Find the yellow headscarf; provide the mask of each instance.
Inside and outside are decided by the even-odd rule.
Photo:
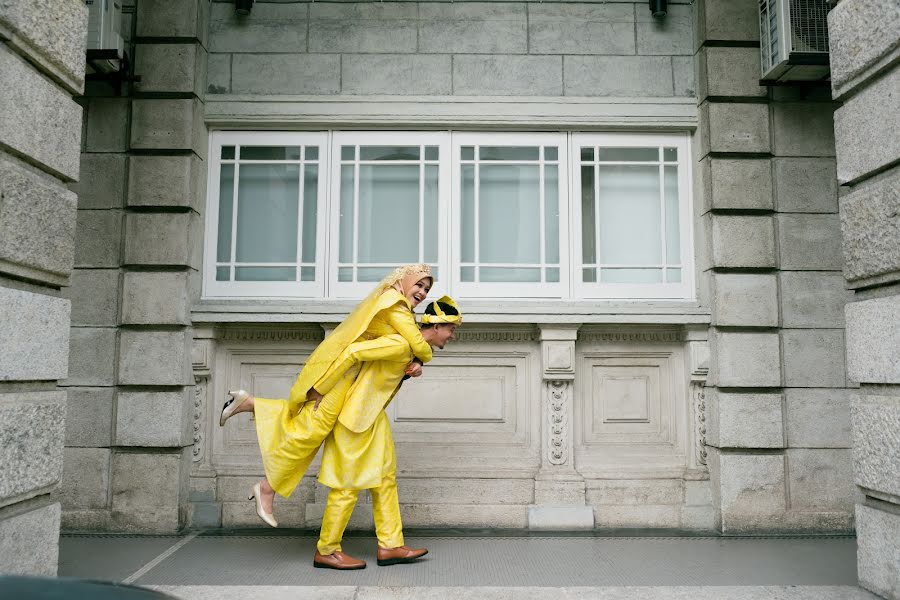
[[[325,373],[333,362],[348,345],[354,342],[365,332],[373,318],[378,312],[399,302],[404,302],[411,311],[410,301],[406,297],[406,293],[417,282],[425,277],[433,278],[430,267],[425,264],[412,264],[398,267],[377,284],[370,294],[358,304],[346,319],[335,328],[333,332],[324,339],[308,358],[291,391],[290,402],[294,405],[306,402],[306,394]]]
[[[432,302],[428,308],[433,309],[436,314],[430,314],[427,310],[422,316],[422,324],[461,324],[462,320],[462,315],[458,306],[452,298],[445,295],[436,301]],[[450,306],[456,310],[458,314],[448,314],[442,309],[441,304]]]

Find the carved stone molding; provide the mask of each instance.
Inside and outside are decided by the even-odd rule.
[[[323,338],[322,329],[286,329],[264,328],[222,328],[219,339],[226,341],[248,341],[271,342],[320,342]]]
[[[571,382],[567,380],[549,380],[548,386],[548,461],[554,465],[562,465],[567,463],[569,454],[568,440],[569,436],[569,426],[568,411],[569,393],[571,386]]]
[[[206,403],[205,401],[209,379],[208,375],[204,376],[199,376],[195,375],[195,380],[193,404],[193,412],[192,431],[193,441],[192,456],[193,462],[198,463],[202,461],[204,457],[205,445],[205,413]]]
[[[621,331],[595,331],[585,330],[579,337],[579,341],[590,342],[679,342],[683,340],[683,333],[679,330]]]
[[[698,465],[707,466],[706,433],[706,397],[704,383],[693,383],[691,386],[691,396],[693,404],[695,435],[695,458]]]
[[[537,332],[532,330],[467,330],[461,327],[454,336],[460,341],[471,342],[535,342],[539,339]]]

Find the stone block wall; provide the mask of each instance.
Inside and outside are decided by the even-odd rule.
[[[760,86],[758,13],[755,3],[738,0],[703,0],[696,5],[694,30],[700,118],[695,189],[708,244],[706,271],[712,312],[711,359],[707,407],[709,460],[717,524],[724,533],[775,531],[846,531],[853,528],[853,504],[857,495],[852,485],[849,427],[852,384],[846,377],[843,304],[850,298],[843,282],[832,114],[837,106],[826,85],[768,88]]]
[[[82,93],[84,82],[87,11],[81,0],[64,0],[54,3],[53,19],[33,19],[33,15],[46,10],[41,2],[22,0],[4,3],[0,18],[0,152],[0,465],[0,573],[56,575],[61,507],[53,493],[62,478],[67,394],[56,385],[68,375],[71,305],[62,290],[70,284],[75,249],[76,195],[66,187],[80,177],[78,157],[81,137],[81,110],[72,97]]]
[[[829,15],[833,99],[842,102],[834,117],[840,199],[841,242],[846,284],[853,292],[845,309],[846,323],[847,378],[860,386],[852,395],[852,471],[861,496],[856,505],[859,582],[864,587],[886,598],[900,598],[900,403],[900,219],[900,138],[896,135],[900,94],[900,45],[900,15],[895,6],[871,0],[843,0]]]
[[[63,481],[60,493],[63,527],[72,530],[176,531],[187,523],[192,399],[189,302],[195,297],[200,245],[199,217],[205,192],[204,154],[208,139],[202,117],[206,59],[206,1],[140,0],[126,4],[122,28],[139,80],[119,96],[102,86],[90,86],[83,100],[86,125],[81,157],[82,180],[75,188],[79,195],[77,241],[71,294],[73,309],[68,387],[70,398]]]
[[[232,3],[211,3],[208,75],[208,93],[254,96],[281,95],[527,96],[538,97],[574,96],[687,97],[695,95],[691,65],[691,5],[672,1],[665,21],[653,20],[645,3],[430,2],[328,3],[304,2],[297,3],[257,2],[248,18],[236,16]]]

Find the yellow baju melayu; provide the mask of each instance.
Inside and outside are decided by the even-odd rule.
[[[403,380],[405,369],[413,357],[410,347],[398,334],[380,338],[381,343],[376,351],[361,344],[352,344],[344,353],[336,370],[360,368],[360,379],[369,371],[378,371],[381,388],[377,391],[359,387],[349,392],[337,423],[325,442],[318,481],[330,489],[317,548],[321,556],[340,551],[343,534],[362,489],[370,490],[377,539],[381,548],[396,548],[404,545],[396,477],[396,454],[389,420],[384,410],[396,394]],[[423,314],[423,323],[445,323],[458,324],[462,321],[458,308],[451,298],[446,296],[432,304],[438,314]],[[442,302],[456,309],[457,315],[445,315],[438,304]],[[385,398],[384,393],[391,385],[394,390]]]
[[[373,513],[378,541],[383,548],[394,548],[404,545],[396,481],[396,462],[394,445],[388,418],[384,409],[393,398],[403,379],[405,368],[413,358],[409,345],[397,334],[378,339],[381,343],[377,349],[366,348],[364,344],[353,344],[344,355],[344,369],[359,369],[358,381],[365,380],[368,372],[378,372],[379,393],[361,386],[347,394],[343,409],[331,434],[326,438],[318,480],[330,489],[317,549],[320,554],[327,555],[340,550],[344,530],[357,501],[360,489],[369,489],[372,496]],[[392,387],[391,393],[385,398],[384,391]]]
[[[411,309],[411,304],[404,294],[393,287],[404,279],[431,277],[426,266],[414,265],[396,271],[382,282],[312,353],[298,377],[287,400],[256,398],[254,411],[257,433],[267,480],[274,490],[284,497],[289,497],[298,484],[322,443],[335,426],[347,397],[360,390],[380,409],[396,390],[392,382],[383,382],[384,374],[380,368],[363,368],[359,362],[345,360],[349,345],[360,344],[368,351],[377,353],[380,347],[402,345],[409,357],[408,364],[414,356],[423,362],[431,361],[432,349],[422,338]],[[317,409],[313,410],[314,401],[307,401],[307,392],[313,387],[325,397]],[[400,369],[401,380],[406,366]]]

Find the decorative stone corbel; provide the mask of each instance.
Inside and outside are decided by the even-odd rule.
[[[572,395],[575,372],[575,345],[579,324],[540,325],[543,390],[543,419],[541,467],[535,479],[535,504],[529,507],[529,529],[593,529],[594,523],[592,507],[585,505],[585,483],[583,477],[574,469],[573,444],[573,429],[570,425],[574,422]]]
[[[693,453],[690,466],[698,479],[708,478],[706,439],[706,395],[705,388],[709,371],[710,351],[707,336],[707,328],[693,330],[688,330],[686,337],[688,355],[690,363],[690,388],[691,408],[693,428]]]

